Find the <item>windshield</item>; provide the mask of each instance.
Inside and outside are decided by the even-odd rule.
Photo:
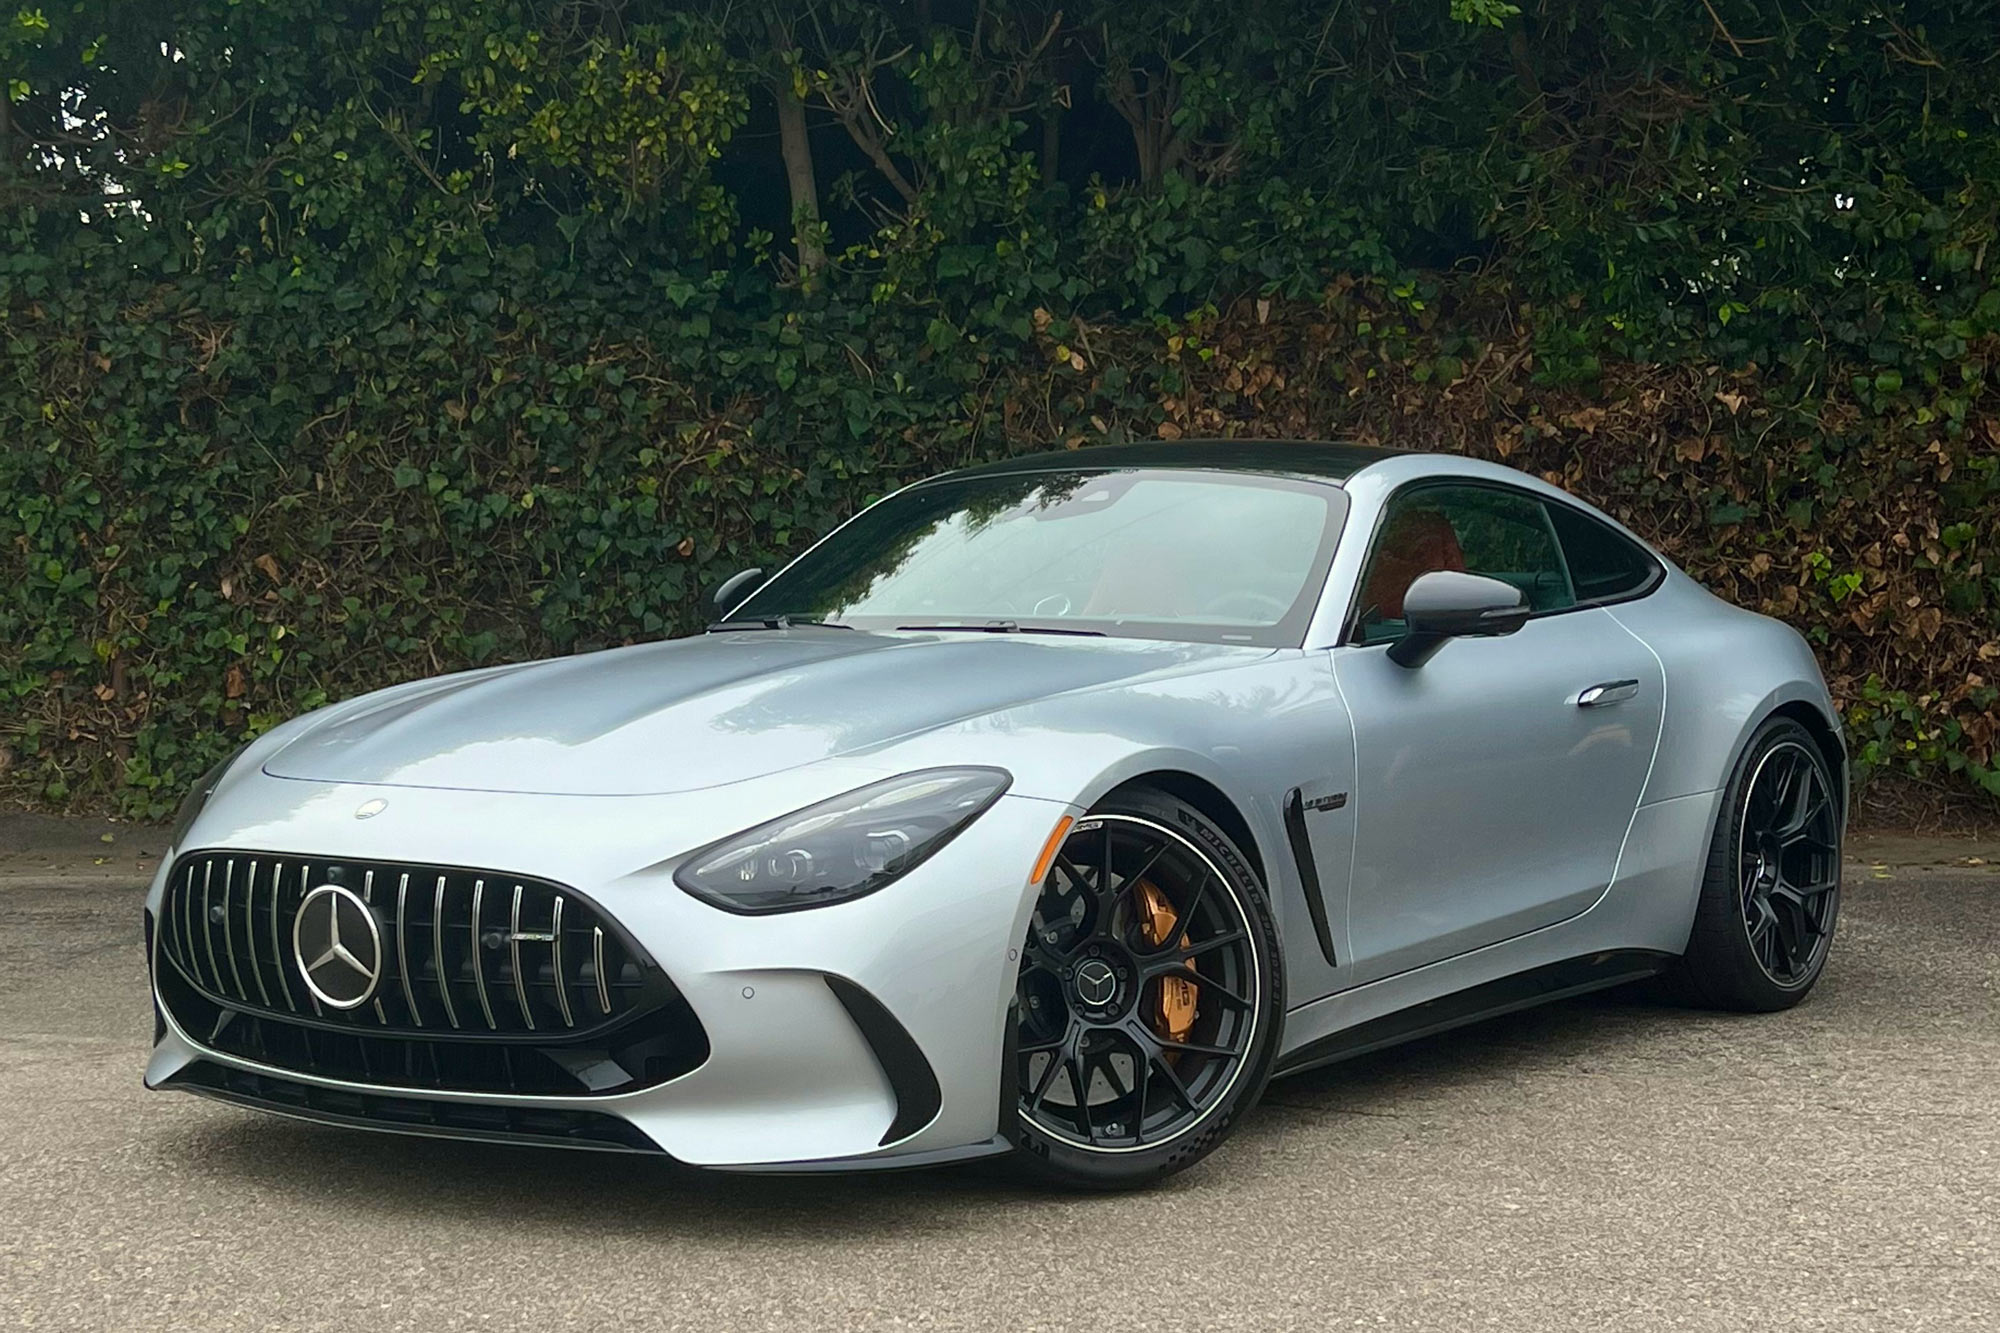
[[[977,476],[926,483],[891,496],[846,523],[731,613],[730,621],[819,620],[868,629],[908,628],[1091,633],[1191,641],[1282,646],[1300,641],[1326,574],[1346,507],[1345,493],[1327,484],[1256,475],[1136,468],[1118,471]]]

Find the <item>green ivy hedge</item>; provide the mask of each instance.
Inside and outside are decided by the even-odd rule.
[[[1792,620],[1816,642],[1865,762],[2000,795],[2000,388],[2000,249],[2000,91],[1973,55],[1991,23],[1985,5],[1716,0],[1698,23],[1628,3],[1446,6],[1122,4],[804,4],[789,31],[755,5],[176,0],[148,6],[69,0],[0,25],[0,791],[42,803],[109,803],[154,816],[240,738],[317,704],[414,676],[691,630],[722,577],[797,549],[877,494],[927,473],[1004,453],[1110,438],[1347,435],[1489,456],[1551,476],[1624,516],[1722,594]],[[776,115],[786,97],[802,104],[820,181],[811,211],[789,194]]]

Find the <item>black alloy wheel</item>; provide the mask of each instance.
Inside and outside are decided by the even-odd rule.
[[[1794,1006],[1810,992],[1824,969],[1834,935],[1839,905],[1844,811],[1834,771],[1816,737],[1794,718],[1768,718],[1751,738],[1725,786],[1685,955],[1663,977],[1669,995],[1700,1006],[1751,1012],[1769,1012]]]
[[[1261,1090],[1275,1045],[1273,1019],[1278,950],[1260,884],[1232,843],[1189,806],[1149,794],[1126,808],[1096,812],[1072,826],[1039,889],[1018,972],[1014,1081],[1019,1142],[1073,1184],[1131,1184],[1186,1165],[1219,1143],[1221,1128]]]
[[[1750,778],[1738,844],[1738,866],[1744,924],[1753,955],[1771,980],[1782,987],[1795,987],[1818,973],[1830,943],[1840,883],[1839,814],[1823,763],[1815,751],[1791,738],[1766,749]]]

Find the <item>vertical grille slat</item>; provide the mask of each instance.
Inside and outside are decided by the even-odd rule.
[[[562,921],[564,898],[560,893],[554,897],[553,911],[551,957],[551,970],[558,1004],[565,1026],[573,1029],[575,1024],[568,996],[568,980],[563,968],[562,951]]]
[[[157,931],[157,937],[162,948],[178,967],[185,968],[185,954],[180,936],[180,910],[181,877],[177,873],[170,874],[163,900],[163,918]]]
[[[461,1027],[452,997],[449,978],[445,964],[445,902],[448,878],[440,873],[436,882],[433,915],[433,951],[437,985],[451,1027],[455,1030]]]
[[[194,905],[194,889],[195,867],[190,863],[182,888],[181,897],[181,936],[184,942],[184,961],[190,973],[200,980],[198,958],[193,931],[196,918],[198,914]]]
[[[474,884],[469,922],[469,944],[474,982],[480,1006],[489,1030],[499,1030],[491,1006],[483,966],[480,937],[484,879],[479,877]]]
[[[412,984],[407,947],[407,893],[410,875],[405,871],[400,877],[397,894],[396,927],[395,933],[399,976],[406,1005],[413,1023],[418,1028],[423,1028],[423,1021]]]
[[[376,996],[373,1001],[373,1008],[377,1018],[385,1027],[389,1025],[389,1020],[381,998],[382,991],[378,980]],[[364,871],[363,901],[373,907],[373,885],[376,871],[370,870]],[[386,968],[387,959],[378,952],[378,968]],[[378,951],[381,944],[378,936]]]
[[[292,994],[284,945],[284,935],[280,923],[280,908],[283,895],[284,865],[282,861],[275,863],[272,878],[272,895],[271,918],[273,955],[288,1009],[292,1012],[298,1012],[298,1006]]]
[[[260,955],[256,942],[256,929],[255,912],[256,894],[255,890],[257,861],[253,859],[249,862],[246,877],[245,900],[243,908],[246,951],[262,1005],[267,1008],[271,1007],[271,998],[264,979]]]
[[[214,980],[214,987],[218,992],[222,990],[221,975],[216,962],[211,917],[211,892],[214,864],[212,859],[205,864],[201,897],[200,920],[204,948],[210,974]]]
[[[222,905],[224,946],[229,962],[231,977],[234,988],[231,996],[248,1001],[249,994],[242,981],[233,936],[230,912],[233,891],[234,859],[226,861]]]
[[[526,980],[522,970],[521,956],[520,923],[524,886],[516,882],[513,894],[510,921],[510,955],[516,999],[524,1022],[530,1031],[534,1031],[536,1026],[529,1002]]]
[[[593,929],[594,974],[599,1005],[603,1013],[608,1016],[611,1012],[611,1003],[607,986],[604,951],[605,947],[605,936],[601,926]]]
[[[299,898],[301,902],[311,887],[311,867],[309,863],[302,863],[299,872]],[[317,996],[313,993],[311,985],[306,985],[307,997],[315,1016],[324,1016],[324,1010]]]

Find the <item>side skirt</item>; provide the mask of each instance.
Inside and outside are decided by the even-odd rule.
[[[1494,1017],[1657,975],[1672,961],[1675,955],[1644,950],[1618,950],[1595,953],[1546,965],[1477,985],[1328,1035],[1282,1056],[1273,1077],[1298,1073]]]

